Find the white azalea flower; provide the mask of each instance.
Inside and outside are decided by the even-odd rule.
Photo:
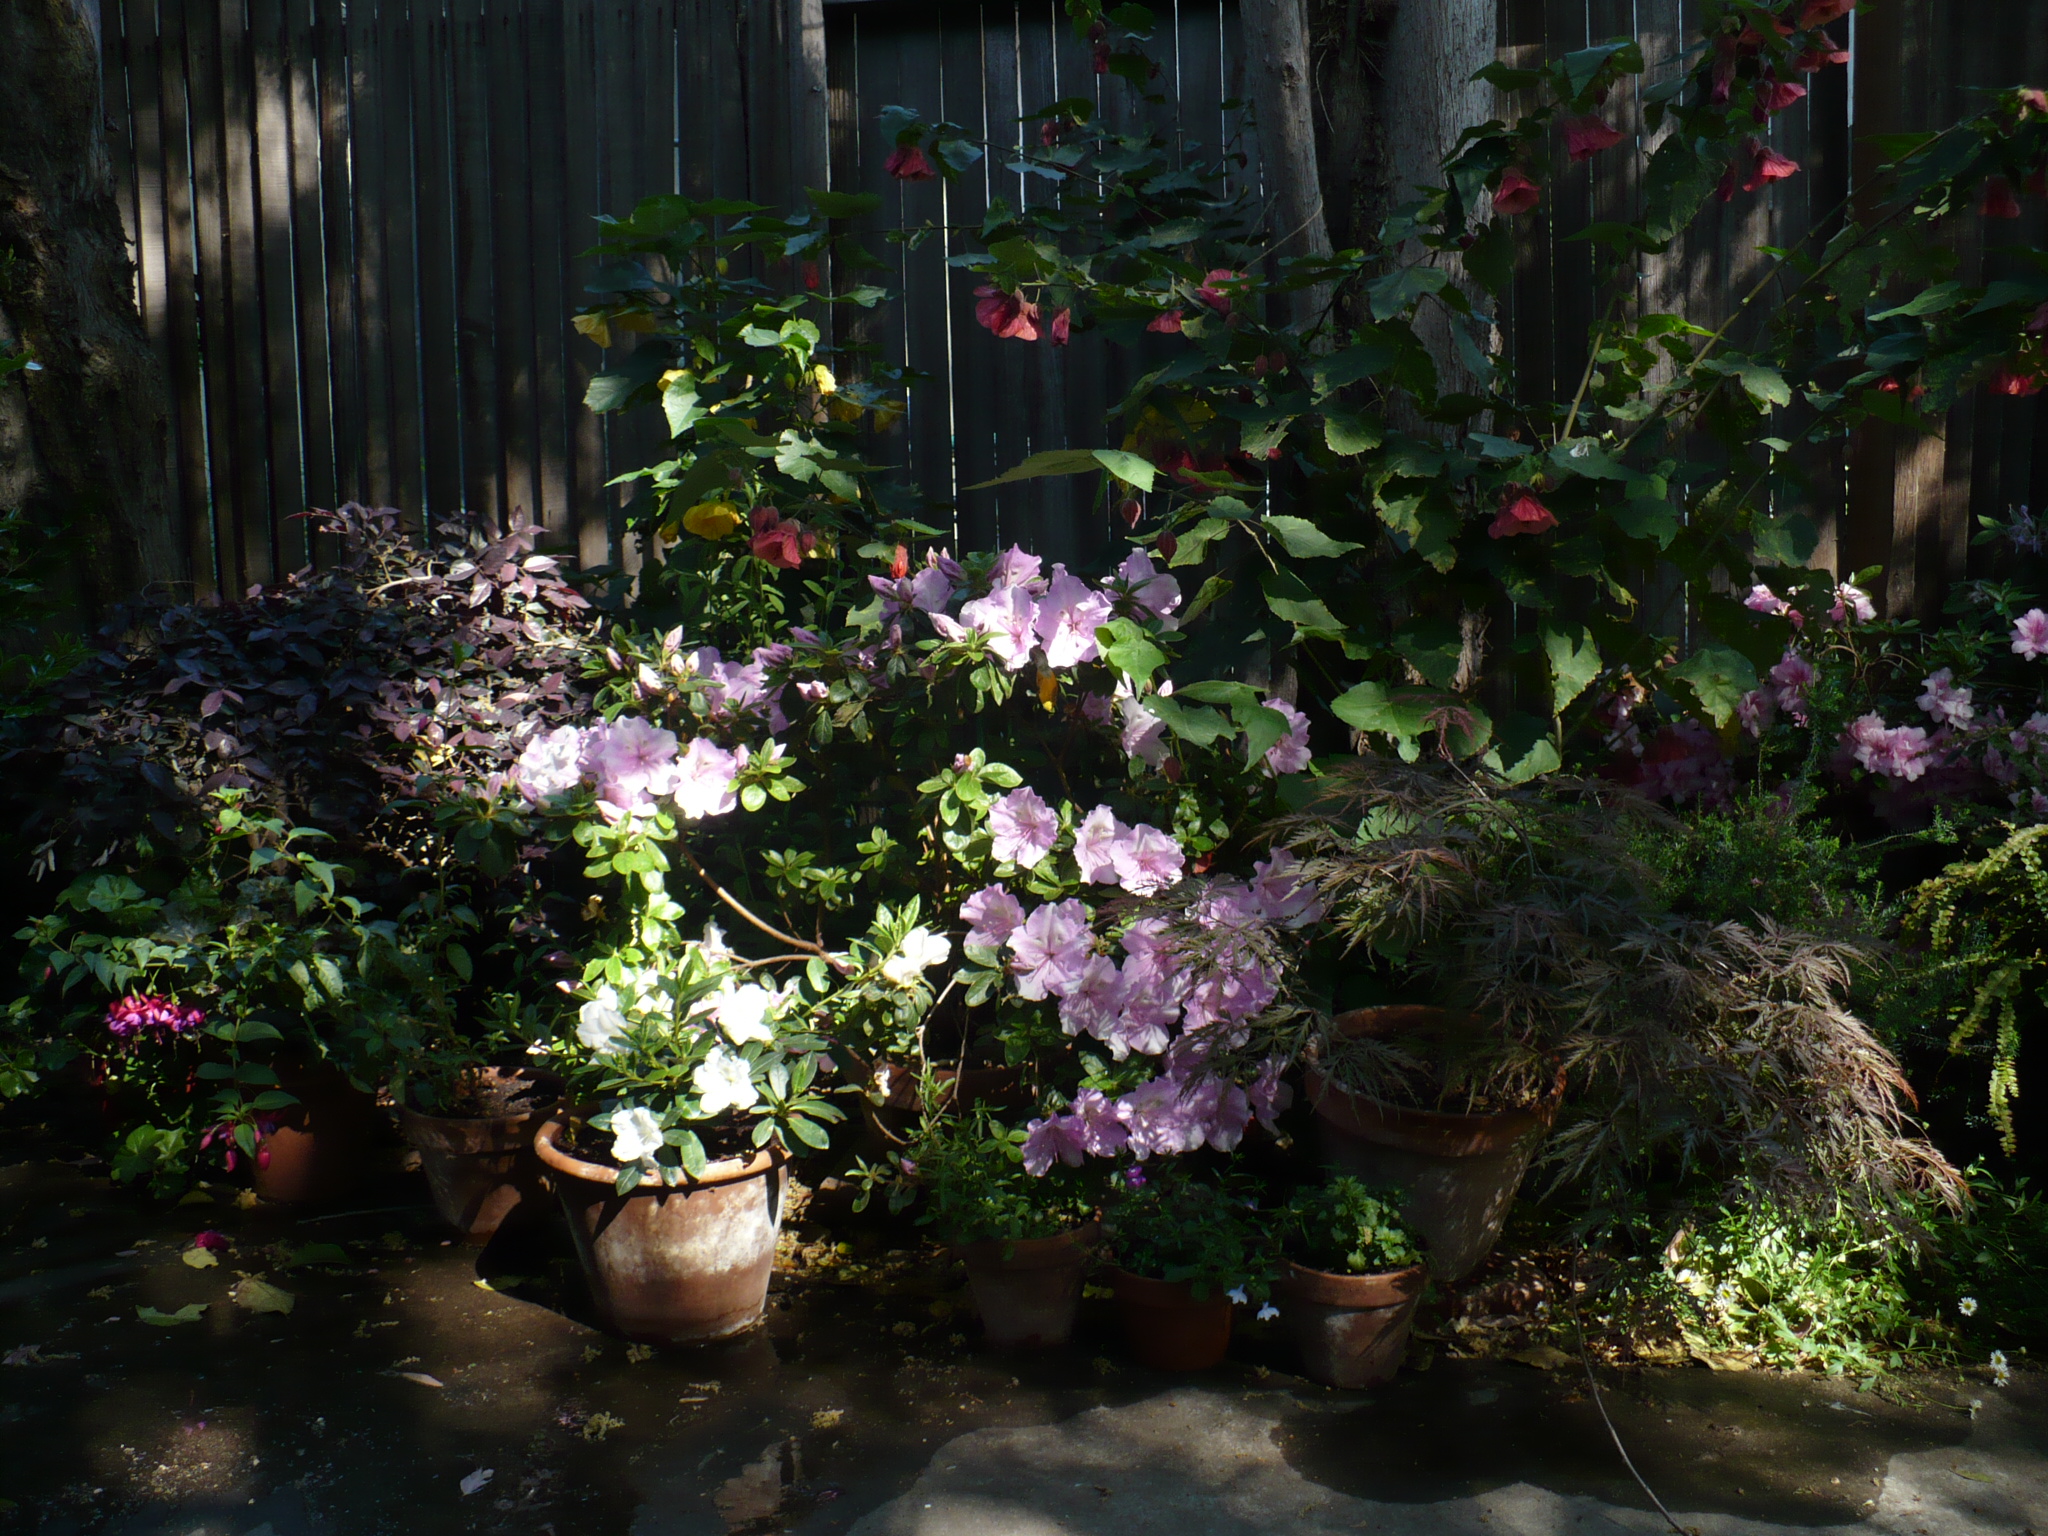
[[[596,997],[581,1006],[576,1034],[579,1041],[596,1055],[606,1057],[618,1054],[623,1047],[622,1040],[630,1026],[621,1009],[617,992],[607,984],[599,989]]]
[[[747,983],[736,987],[729,985],[710,1000],[709,1012],[731,1042],[737,1046],[751,1041],[770,1043],[774,1037],[768,1021],[770,1013],[781,1001],[780,994],[755,983]]]
[[[758,1102],[759,1096],[746,1061],[725,1046],[716,1046],[693,1073],[692,1084],[701,1097],[701,1114],[708,1117],[730,1110],[745,1110]]]
[[[637,1162],[645,1164],[652,1161],[654,1155],[664,1144],[663,1132],[655,1115],[647,1108],[636,1107],[615,1112],[612,1119],[614,1138],[612,1153],[614,1160],[623,1166]]]
[[[894,985],[907,988],[915,984],[924,970],[945,963],[951,954],[951,941],[920,926],[906,934],[899,947],[882,966],[882,975]]]

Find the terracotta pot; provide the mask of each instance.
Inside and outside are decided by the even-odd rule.
[[[1026,1101],[1020,1068],[1004,1065],[978,1067],[936,1066],[932,1068],[933,1089],[929,1107],[935,1108],[956,1101],[964,1108],[984,1103],[1002,1107],[1021,1107]],[[887,1090],[879,1106],[866,1094],[859,1101],[866,1123],[887,1142],[902,1146],[915,1130],[925,1106],[919,1096],[920,1075],[907,1069],[888,1067]]]
[[[342,1071],[327,1064],[279,1063],[280,1086],[300,1101],[269,1115],[275,1126],[259,1143],[253,1180],[256,1193],[265,1199],[292,1204],[328,1203],[345,1197],[360,1184],[377,1121],[373,1096],[352,1086]]]
[[[1140,1362],[1159,1370],[1188,1371],[1207,1369],[1220,1362],[1229,1349],[1233,1317],[1231,1300],[1222,1291],[1212,1291],[1197,1300],[1191,1282],[1158,1280],[1117,1269],[1110,1272],[1117,1305],[1131,1351]]]
[[[1051,1237],[1008,1242],[997,1240],[961,1244],[956,1250],[967,1267],[971,1292],[984,1327],[985,1341],[996,1348],[1048,1347],[1063,1345],[1070,1338],[1088,1262],[1087,1247],[1098,1229],[1092,1224]]]
[[[1307,1375],[1321,1384],[1346,1388],[1362,1387],[1392,1378],[1404,1357],[1413,1317],[1428,1276],[1424,1265],[1373,1275],[1345,1275],[1314,1270],[1289,1261],[1274,1288],[1282,1322],[1294,1340]]]
[[[519,1205],[540,1195],[540,1164],[531,1144],[538,1119],[553,1108],[559,1096],[557,1083],[544,1075],[516,1068],[485,1067],[476,1074],[475,1089],[481,1113],[465,1116],[430,1116],[401,1104],[396,1111],[401,1135],[418,1153],[439,1215],[473,1245],[484,1245]]]
[[[1342,1088],[1311,1066],[1304,1070],[1305,1089],[1316,1116],[1325,1157],[1338,1170],[1402,1192],[1401,1218],[1426,1241],[1430,1271],[1451,1282],[1471,1272],[1492,1251],[1530,1160],[1556,1116],[1557,1095],[1534,1108],[1483,1114],[1446,1113],[1386,1104]],[[1336,1019],[1340,1032],[1358,1035],[1384,1035],[1441,1017],[1439,1009],[1365,1009]],[[1389,1028],[1388,1013],[1403,1016],[1400,1024]]]
[[[650,1178],[624,1196],[616,1193],[617,1168],[588,1162],[560,1149],[563,1121],[550,1117],[539,1129],[533,1145],[561,1200],[600,1315],[611,1328],[629,1338],[666,1343],[704,1342],[728,1337],[754,1326],[762,1317],[783,1207],[784,1155],[777,1150],[713,1163],[702,1178],[671,1189]]]

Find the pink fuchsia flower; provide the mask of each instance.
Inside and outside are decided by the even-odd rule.
[[[1847,623],[1852,616],[1856,622],[1868,623],[1875,619],[1876,611],[1869,595],[1853,584],[1844,582],[1837,586],[1834,603],[1829,612],[1829,619],[1838,624]]]
[[[1069,344],[1071,332],[1071,309],[1063,307],[1055,311],[1051,317],[1047,330],[1047,338],[1053,346],[1063,347]]]
[[[1537,206],[1541,199],[1541,191],[1539,185],[1519,170],[1509,168],[1503,171],[1492,198],[1494,211],[1505,216],[1517,216]]]
[[[914,181],[933,179],[938,173],[920,145],[898,145],[885,160],[884,169],[891,176],[901,180]]]
[[[2011,639],[2011,649],[2013,653],[2030,660],[2048,655],[2048,613],[2038,608],[2029,611],[2016,620]]]
[[[1130,895],[1152,896],[1179,883],[1185,866],[1185,855],[1179,844],[1171,835],[1147,824],[1138,824],[1127,829],[1116,838],[1110,849],[1118,882]]]
[[[2001,175],[1994,175],[1986,179],[1983,196],[1978,207],[1979,214],[1989,218],[2008,219],[2020,218],[2022,209],[2007,178]]]
[[[1116,845],[1125,832],[1107,806],[1097,806],[1076,829],[1073,850],[1083,882],[1117,884]]]
[[[1269,697],[1262,701],[1265,707],[1282,715],[1287,720],[1288,732],[1263,753],[1262,767],[1267,776],[1276,776],[1300,772],[1307,768],[1311,759],[1308,744],[1309,721],[1307,716],[1282,699]]]
[[[1086,1155],[1085,1136],[1079,1123],[1064,1116],[1051,1116],[1032,1120],[1027,1126],[1027,1135],[1022,1147],[1022,1162],[1027,1171],[1034,1176],[1043,1176],[1056,1161],[1077,1168],[1083,1165]]]
[[[967,630],[987,637],[989,651],[1001,661],[1007,671],[1020,671],[1029,663],[1036,637],[1037,607],[1027,586],[998,586],[987,595],[964,604],[960,611],[960,620]],[[933,614],[934,625],[951,639],[961,636],[949,633],[949,621],[941,623],[942,615]]]
[[[202,1009],[182,1006],[166,996],[155,994],[129,994],[117,1000],[108,1010],[106,1020],[109,1032],[122,1039],[134,1038],[145,1031],[159,1035],[183,1036],[199,1028],[206,1016]]]
[[[750,549],[754,556],[777,568],[795,570],[816,546],[816,535],[806,529],[800,521],[783,518],[778,509],[760,505],[750,510],[749,517],[752,531]]]
[[[1993,371],[1987,384],[1992,393],[2017,398],[2031,397],[2043,389],[2043,380],[2029,373],[2018,371],[2008,365],[2000,365]]]
[[[1557,526],[1557,518],[1527,487],[1510,486],[1504,496],[1501,510],[1488,529],[1489,537],[1497,539],[1544,532]]]
[[[994,802],[989,813],[993,857],[1000,863],[1013,863],[1022,868],[1033,868],[1049,854],[1057,841],[1059,830],[1058,816],[1030,786],[1020,786]]]
[[[1002,947],[1025,921],[1026,914],[1021,902],[1000,883],[995,883],[970,896],[959,908],[959,917],[970,925],[964,941],[966,945],[993,949]]]
[[[1009,939],[1019,995],[1030,1001],[1065,996],[1079,985],[1093,948],[1087,910],[1078,899],[1069,899],[1039,907]]]
[[[1920,708],[1939,723],[1960,728],[1968,725],[1975,717],[1971,689],[1955,687],[1952,669],[1944,667],[1923,679],[1923,691],[1916,701]]]
[[[1750,138],[1745,145],[1750,161],[1748,174],[1742,183],[1743,191],[1755,191],[1771,181],[1789,178],[1801,169],[1798,163],[1772,150],[1759,139]]]
[[[673,799],[678,815],[691,820],[730,813],[737,804],[734,782],[748,761],[748,750],[744,745],[732,752],[722,749],[705,736],[694,739],[678,763],[674,778]]]
[[[210,1252],[219,1253],[228,1251],[231,1245],[226,1236],[218,1231],[209,1229],[196,1233],[192,1241],[193,1246]]]
[[[1232,312],[1232,298],[1226,285],[1237,285],[1245,282],[1246,274],[1232,269],[1212,269],[1206,274],[1202,284],[1196,288],[1195,295],[1199,300],[1227,318]]]
[[[1181,334],[1183,329],[1183,311],[1177,308],[1160,313],[1151,320],[1146,327],[1147,332],[1166,334]]]
[[[1037,323],[1040,317],[1039,306],[1035,303],[991,286],[982,286],[975,290],[980,302],[976,304],[975,316],[977,323],[988,329],[999,339],[1039,340],[1040,334]]]
[[[1142,549],[1133,549],[1118,568],[1113,583],[1126,595],[1139,617],[1164,619],[1179,606],[1183,594],[1175,577],[1156,568],[1147,554]]]
[[[1807,87],[1800,83],[1779,81],[1768,75],[1757,83],[1756,99],[1759,118],[1771,116],[1783,111],[1807,95]]]
[[[1564,124],[1564,136],[1569,158],[1574,162],[1582,162],[1620,142],[1625,135],[1596,116],[1583,116],[1567,119]]]
[[[1112,616],[1111,600],[1068,573],[1063,565],[1055,565],[1046,593],[1037,606],[1034,631],[1045,652],[1047,664],[1055,668],[1072,667],[1095,659],[1101,654],[1094,631]]]
[[[543,805],[573,790],[582,781],[583,732],[574,725],[563,725],[552,731],[541,733],[528,742],[512,770],[511,781],[530,805]]]

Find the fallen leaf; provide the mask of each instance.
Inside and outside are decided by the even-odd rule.
[[[335,1243],[321,1242],[306,1245],[290,1251],[286,1261],[287,1268],[315,1264],[344,1264],[348,1262],[349,1256],[344,1248]]]
[[[1542,1370],[1551,1371],[1567,1368],[1575,1363],[1572,1356],[1552,1345],[1539,1343],[1524,1349],[1507,1354],[1506,1359]]]
[[[176,1203],[181,1206],[215,1203],[212,1195],[204,1190],[195,1188],[186,1192]]]
[[[295,1296],[255,1276],[250,1276],[240,1281],[228,1293],[238,1305],[254,1313],[290,1314],[295,1304]]]
[[[811,1425],[814,1430],[827,1430],[837,1427],[844,1417],[844,1409],[834,1409],[817,1410],[811,1417]]]
[[[490,1482],[495,1474],[493,1469],[479,1468],[460,1480],[460,1491],[465,1496],[473,1494]]]
[[[194,1303],[180,1308],[176,1312],[166,1313],[153,1307],[141,1306],[136,1307],[136,1315],[139,1320],[152,1325],[165,1327],[199,1321],[208,1304]]]
[[[253,1190],[243,1190],[238,1193],[235,1202],[238,1208],[246,1210],[256,1209],[260,1203],[259,1198]]]
[[[1973,1481],[1985,1483],[1993,1483],[1997,1480],[1990,1476],[1967,1470],[1958,1466],[1953,1466],[1949,1469],[1957,1476]]]
[[[433,1376],[422,1372],[406,1371],[399,1373],[402,1379],[427,1387],[439,1389],[444,1387],[444,1383]]]
[[[202,1269],[216,1267],[219,1261],[214,1253],[205,1248],[193,1247],[182,1252],[181,1259],[184,1264],[195,1269]]]

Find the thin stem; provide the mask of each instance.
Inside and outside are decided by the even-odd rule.
[[[687,846],[678,844],[678,848],[689,867],[722,902],[749,924],[770,937],[808,955],[823,959],[843,976],[852,969],[843,957],[833,954],[821,945],[784,932],[776,928],[754,913],[708,873]]]
[[[1573,1312],[1580,1358],[1593,1399],[1615,1447],[1628,1471],[1677,1536],[1695,1536],[1678,1522],[1635,1466],[1608,1413],[1586,1349],[1583,1321],[1578,1302],[1578,1268],[1580,1255],[1575,1251],[1569,1283],[1569,1297]]]

